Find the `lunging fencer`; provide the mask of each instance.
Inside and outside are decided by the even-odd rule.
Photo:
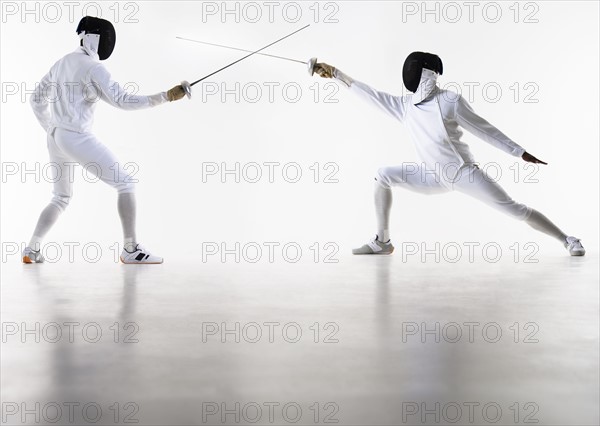
[[[92,132],[93,115],[98,98],[115,107],[126,110],[145,109],[185,97],[184,87],[178,85],[167,91],[148,96],[134,95],[128,93],[114,80],[101,62],[111,56],[115,46],[116,34],[112,23],[103,19],[86,16],[80,21],[76,30],[80,40],[79,47],[56,62],[42,79],[29,100],[36,116],[46,133],[50,161],[58,168],[51,201],[42,211],[30,241],[22,255],[23,263],[40,263],[44,261],[40,250],[43,239],[69,204],[73,193],[71,177],[66,167],[74,162],[83,165],[94,164],[88,170],[102,181],[115,188],[118,193],[117,207],[124,235],[124,245],[120,258],[123,263],[136,264],[163,263],[163,258],[152,254],[138,243],[135,230],[136,206],[133,183],[130,176],[110,150],[96,138]]]
[[[377,233],[373,240],[359,248],[353,250],[353,254],[391,254],[394,249],[390,239],[389,220],[392,202],[392,187],[402,187],[419,193],[430,194],[458,191],[475,198],[504,213],[509,215],[554,238],[564,245],[572,256],[583,256],[586,252],[579,239],[567,235],[539,211],[513,200],[498,183],[492,180],[476,163],[467,144],[461,141],[463,128],[497,148],[511,155],[536,164],[547,164],[529,153],[476,113],[462,96],[453,92],[440,89],[437,84],[437,77],[443,73],[442,60],[435,54],[414,51],[407,58],[403,67],[403,81],[406,89],[413,94],[397,96],[378,91],[361,82],[355,80],[331,65],[322,62],[315,65],[315,72],[325,78],[333,78],[347,86],[350,90],[378,107],[406,125],[421,162],[420,164],[406,163],[396,166],[380,168],[376,174],[374,195],[377,224]]]

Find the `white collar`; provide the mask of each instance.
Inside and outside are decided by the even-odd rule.
[[[416,91],[412,96],[412,103],[416,105],[428,98],[433,92],[437,86],[437,80],[438,74],[435,72],[428,69],[423,68],[419,85]]]
[[[79,47],[89,56],[96,61],[100,61],[99,56],[97,52],[98,48],[97,44],[99,39],[90,40],[83,31],[79,36],[81,40],[83,40],[82,46]],[[95,41],[95,46],[93,45]]]

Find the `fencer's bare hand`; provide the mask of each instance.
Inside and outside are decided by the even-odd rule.
[[[167,91],[167,97],[170,102],[175,101],[181,99],[185,96],[185,91],[182,85],[178,85]]]
[[[324,78],[333,78],[335,69],[334,67],[325,63],[317,63],[316,65],[315,63],[314,71],[320,76]]]
[[[527,152],[525,152],[522,156],[522,158],[524,161],[536,164],[542,164],[547,165],[547,163],[543,161],[540,160]]]

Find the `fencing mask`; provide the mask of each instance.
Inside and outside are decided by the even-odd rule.
[[[419,85],[423,68],[431,70],[441,75],[443,74],[443,65],[441,60],[437,55],[423,52],[412,52],[406,59],[403,68],[403,83],[408,91],[415,93]]]
[[[100,60],[104,60],[111,56],[114,49],[116,41],[116,33],[114,27],[110,21],[95,17],[85,16],[79,23],[76,31],[80,36],[84,47],[98,54]]]

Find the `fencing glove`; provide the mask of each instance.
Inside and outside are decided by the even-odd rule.
[[[333,78],[335,68],[332,66],[325,63],[317,63],[316,65],[315,63],[314,71],[320,76],[324,78]]]
[[[348,87],[350,87],[354,81],[353,79],[338,69],[332,66],[325,63],[317,63],[315,66],[315,72],[324,78],[334,78],[343,83]]]
[[[170,102],[175,101],[181,99],[185,96],[185,91],[182,85],[178,85],[167,91],[167,97]]]

